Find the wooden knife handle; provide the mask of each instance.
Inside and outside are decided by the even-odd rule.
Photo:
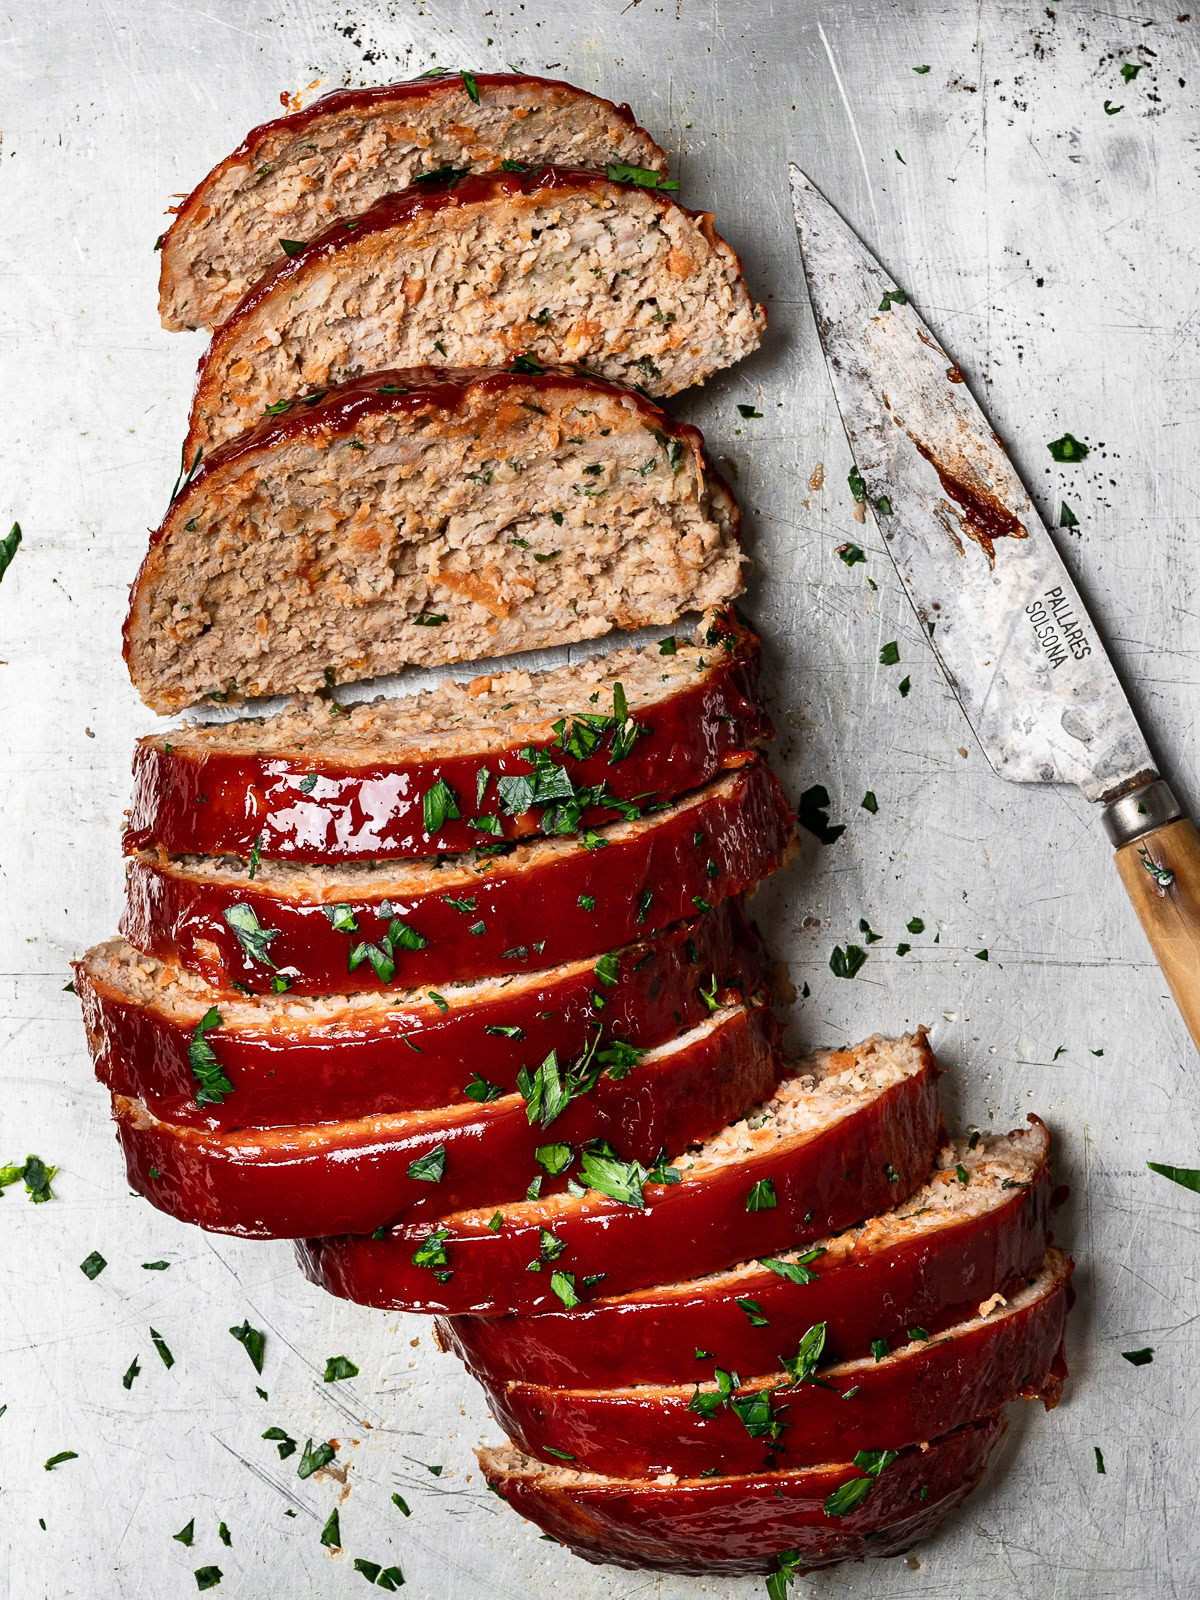
[[[1120,844],[1115,855],[1116,866],[1180,1012],[1196,1044],[1200,1049],[1200,834],[1192,821],[1179,815],[1155,825],[1155,814],[1167,808],[1161,790],[1174,801],[1167,786],[1160,780],[1143,791],[1141,802],[1135,794],[1120,804],[1129,829],[1131,818],[1150,821],[1152,825]],[[1104,822],[1111,837],[1121,838],[1113,819],[1111,806]]]

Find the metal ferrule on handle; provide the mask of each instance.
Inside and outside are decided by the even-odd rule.
[[[1131,791],[1105,806],[1100,819],[1113,848],[1119,848],[1182,816],[1183,811],[1168,783],[1159,777]]]

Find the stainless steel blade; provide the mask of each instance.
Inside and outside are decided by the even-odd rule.
[[[1018,782],[1074,782],[1090,800],[1099,800],[1154,774],[1154,762],[1117,676],[1053,542],[989,423],[968,390],[960,372],[910,304],[890,297],[895,283],[799,168],[789,167],[796,224],[813,311],[841,417],[882,536],[939,661],[990,763],[999,776]]]

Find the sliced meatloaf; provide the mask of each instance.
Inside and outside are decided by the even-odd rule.
[[[597,1289],[616,1294],[660,1281],[665,1267],[690,1275],[720,1269],[752,1252],[766,1254],[804,1243],[897,1203],[921,1185],[940,1142],[942,1129],[937,1090],[938,1067],[922,1033],[892,1042],[875,1037],[853,1049],[819,1054],[797,1066],[769,1101],[654,1174],[622,1160],[582,1159],[580,1178],[566,1193],[487,1210],[466,1210],[426,1223],[404,1223],[369,1237],[311,1238],[300,1247],[301,1266],[314,1281],[344,1298],[397,1309],[499,1315],[575,1305],[596,1297]],[[550,1248],[549,1271],[529,1270]]]
[[[409,664],[435,666],[594,638],[615,629],[671,623],[684,612],[725,602],[740,591],[739,514],[727,488],[706,462],[701,435],[629,389],[564,372],[436,372],[426,368],[380,372],[303,400],[280,399],[256,429],[210,457],[172,504],[134,582],[125,630],[125,653],[132,679],[148,705],[163,712],[201,701],[302,691],[396,671]]]
[[[842,1561],[900,1554],[932,1531],[978,1482],[1006,1424],[995,1416],[899,1452],[865,1451],[857,1461],[727,1477],[643,1478],[608,1477],[532,1460],[511,1445],[477,1451],[484,1476],[514,1509],[585,1560],[629,1568],[644,1568],[709,1577],[780,1573],[776,1593],[783,1594],[791,1577]]]
[[[495,1385],[518,1379],[565,1388],[614,1388],[631,1384],[673,1384],[697,1378],[703,1369],[695,1352],[704,1350],[724,1369],[751,1374],[776,1366],[781,1351],[794,1351],[811,1325],[823,1323],[826,1360],[867,1356],[875,1339],[893,1344],[915,1326],[934,1332],[985,1310],[997,1294],[1007,1295],[1036,1272],[1049,1242],[1051,1182],[1049,1130],[1032,1116],[1029,1128],[994,1137],[971,1133],[942,1147],[930,1179],[894,1209],[836,1235],[710,1276],[592,1300],[568,1313],[560,1308],[534,1317],[456,1317],[438,1324],[439,1337],[481,1381]]]
[[[200,367],[186,443],[186,461],[205,456],[300,390],[391,367],[441,364],[462,367],[504,366],[517,353],[543,365],[578,363],[605,378],[638,384],[653,395],[670,396],[754,351],[765,327],[765,312],[750,298],[735,251],[715,232],[711,215],[687,210],[666,194],[582,168],[543,166],[528,170],[438,175],[384,198],[354,219],[332,223],[292,256],[281,255],[218,329]]]
[[[596,830],[442,859],[323,867],[290,862],[138,852],[128,862],[126,909],[120,931],[141,952],[197,973],[218,988],[309,995],[432,985],[536,970],[617,949],[743,892],[779,867],[792,844],[792,817],[778,782],[765,764],[758,760],[671,806]]]
[[[1015,1399],[1041,1397],[1049,1410],[1056,1404],[1065,1372],[1062,1356],[1071,1263],[1051,1249],[1036,1276],[1007,1299],[937,1335],[916,1326],[897,1350],[880,1340],[873,1355],[828,1365],[821,1354],[826,1325],[812,1324],[797,1346],[780,1347],[789,1368],[746,1380],[707,1356],[694,1383],[671,1388],[563,1389],[516,1381],[488,1389],[492,1415],[521,1451],[553,1464],[566,1459],[584,1470],[630,1477],[730,1475],[824,1459],[849,1460],[863,1450],[898,1450],[992,1413]]]
[[[720,1003],[763,986],[763,950],[736,897],[652,940],[631,944],[606,956],[501,978],[450,981],[440,991],[414,989],[311,998],[219,994],[194,975],[144,956],[119,939],[97,947],[75,965],[75,979],[97,1075],[111,1091],[142,1102],[161,1120],[225,1129],[282,1126],[485,1101],[516,1091],[520,1070],[554,1052],[564,1064],[593,1044],[653,1047],[698,1024]]]
[[[305,109],[258,126],[175,209],[175,220],[161,240],[160,313],[165,329],[214,327],[227,317],[245,292],[293,241],[309,239],[336,217],[355,217],[386,194],[406,187],[417,176],[440,168],[490,170],[505,161],[534,164],[555,161],[598,169],[617,162],[655,173],[666,172],[667,155],[634,120],[631,110],[559,81],[522,74],[438,73],[407,82],[367,89],[343,89],[321,97]]]
[[[566,783],[587,795],[577,808],[581,826],[597,826],[618,814],[609,800],[672,799],[745,762],[772,731],[758,696],[758,640],[728,607],[703,618],[693,639],[668,639],[539,673],[500,670],[424,692],[344,706],[316,697],[270,717],[178,728],[141,739],[135,752],[133,799],[124,841],[127,850],[156,844],[173,853],[230,854],[329,862],[462,852],[482,838],[471,818],[486,808],[495,825],[488,838],[516,839],[540,832],[547,813],[552,827]]]
[[[725,1006],[684,1035],[641,1055],[624,1044],[586,1051],[575,1061],[531,1063],[519,1092],[488,1101],[407,1113],[382,1113],[338,1123],[224,1131],[159,1120],[141,1103],[116,1094],[113,1107],[131,1186],[169,1214],[212,1231],[263,1238],[366,1231],[398,1217],[432,1216],[461,1207],[494,1207],[532,1190],[559,1188],[575,1170],[586,1170],[590,1152],[620,1150],[625,1160],[653,1166],[704,1137],[770,1093],[778,1075],[777,1029],[766,1006]],[[547,1262],[557,1252],[542,1241]]]

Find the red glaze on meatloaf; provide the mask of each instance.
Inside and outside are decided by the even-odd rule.
[[[782,864],[792,839],[792,815],[776,778],[758,760],[663,811],[584,835],[515,846],[510,853],[411,869],[349,865],[335,872],[271,862],[250,863],[236,858],[169,858],[166,853],[138,852],[129,862],[122,935],[144,953],[195,972],[219,989],[235,983],[255,993],[329,994],[374,988],[411,987],[539,969],[617,948],[746,891]]]
[[[786,1570],[796,1575],[849,1560],[902,1553],[933,1530],[978,1482],[1006,1425],[1002,1417],[994,1416],[931,1441],[927,1448],[908,1447],[871,1480],[866,1466],[835,1464],[731,1477],[656,1480],[603,1477],[529,1461],[510,1448],[477,1451],[484,1476],[518,1512],[587,1561],[710,1577],[769,1573],[781,1569],[781,1552],[789,1558]],[[840,1495],[856,1502],[851,1510],[836,1515]],[[866,1496],[848,1485],[867,1480]]]
[[[503,1207],[498,1223],[491,1210],[464,1211],[429,1223],[402,1224],[378,1237],[311,1238],[298,1247],[301,1264],[310,1279],[343,1298],[394,1309],[495,1315],[536,1312],[596,1297],[601,1284],[610,1295],[657,1283],[666,1269],[694,1276],[718,1270],[752,1253],[766,1255],[813,1240],[898,1202],[921,1184],[942,1138],[936,1062],[921,1033],[896,1045],[876,1039],[823,1058],[782,1083],[770,1104],[675,1164],[676,1183],[647,1182],[623,1200],[593,1189]],[[558,1243],[551,1272],[530,1273],[527,1265],[540,1257],[547,1233]]]
[[[578,1056],[597,1035],[600,1047],[621,1040],[649,1049],[702,1021],[714,1004],[757,991],[764,979],[762,946],[736,897],[654,939],[624,947],[600,961],[585,959],[546,971],[446,985],[442,991],[406,991],[295,1001],[286,996],[222,997],[194,976],[167,968],[118,941],[89,953],[74,969],[97,1076],[111,1091],[142,1102],[161,1120],[218,1129],[283,1126],[469,1103],[479,1093],[513,1093],[521,1067],[533,1067],[553,1051],[564,1065]],[[198,1081],[189,1052],[200,1036],[234,1089],[217,1102],[197,1103]]]
[[[559,1308],[532,1317],[454,1317],[439,1324],[439,1337],[481,1381],[495,1385],[514,1379],[567,1388],[606,1388],[641,1383],[674,1384],[701,1375],[695,1351],[706,1350],[721,1367],[744,1374],[769,1370],[818,1322],[826,1325],[826,1351],[834,1360],[866,1356],[877,1337],[893,1344],[915,1326],[935,1332],[970,1315],[997,1293],[1006,1294],[1035,1273],[1049,1243],[1051,1198],[1050,1135],[1040,1119],[1030,1116],[1030,1127],[1007,1135],[957,1139],[940,1151],[933,1176],[897,1209],[774,1261],[775,1270],[752,1260],[729,1272],[594,1300],[569,1312]],[[746,1311],[748,1301],[761,1308],[755,1316]],[[968,1184],[962,1187],[957,1168],[967,1172]]]
[[[217,1132],[157,1120],[140,1103],[114,1095],[114,1110],[131,1185],[168,1214],[213,1231],[257,1237],[294,1237],[321,1232],[364,1232],[398,1217],[433,1216],[461,1207],[491,1206],[523,1196],[531,1184],[559,1189],[575,1169],[579,1146],[598,1139],[614,1145],[624,1160],[652,1164],[662,1153],[672,1157],[770,1095],[779,1071],[778,1032],[768,1007],[723,1009],[685,1035],[650,1052],[632,1067],[624,1050],[611,1059],[591,1084],[555,1116],[545,1110],[554,1093],[546,1083],[539,1101],[517,1093],[492,1101],[298,1127]]]

